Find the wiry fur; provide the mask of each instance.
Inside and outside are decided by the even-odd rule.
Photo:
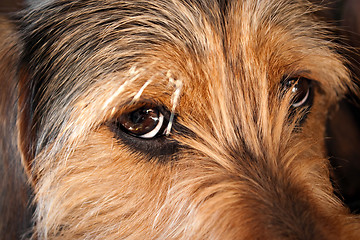
[[[199,1],[183,0],[123,1],[103,0],[71,1],[64,0],[51,2],[29,10],[20,21],[19,28],[23,45],[19,77],[19,144],[24,166],[33,187],[36,208],[32,238],[37,239],[358,239],[360,232],[359,220],[352,216],[335,196],[329,179],[328,164],[324,151],[324,132],[327,109],[338,100],[351,85],[347,71],[326,28],[314,16],[315,6],[303,1],[278,0],[274,1]],[[168,143],[133,139],[126,141],[116,136],[109,126],[119,115],[149,101],[158,104],[175,113],[176,117],[170,133],[166,138],[177,142],[177,150],[172,154],[153,154],[154,149]],[[281,81],[287,76],[301,76],[313,80],[315,92],[314,103],[303,124],[299,125],[297,120],[305,115],[301,112],[289,117],[291,96],[282,92]],[[139,143],[148,146],[144,152],[137,149]]]

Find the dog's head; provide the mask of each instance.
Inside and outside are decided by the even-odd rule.
[[[21,24],[24,47],[20,86],[20,137],[24,163],[34,184],[37,211],[36,228],[38,236],[65,239],[83,238],[116,239],[120,238],[141,239],[328,239],[350,238],[345,232],[355,226],[348,225],[346,212],[334,195],[329,178],[328,165],[324,151],[324,131],[327,111],[351,84],[343,60],[338,54],[327,29],[313,15],[314,7],[306,3],[283,0],[277,1],[89,1],[51,1],[28,11]]]

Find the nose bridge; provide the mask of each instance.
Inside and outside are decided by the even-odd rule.
[[[261,128],[266,128],[262,125],[266,123],[269,118],[268,92],[267,79],[262,76],[256,76],[256,73],[245,73],[243,69],[238,70],[238,67],[231,67],[227,64],[220,64],[215,71],[213,68],[213,73],[208,75],[211,76],[207,86],[209,98],[208,114],[209,121],[212,123],[214,131],[219,138],[223,138],[229,141],[236,141],[241,135],[251,135],[252,140],[256,138]]]
[[[294,169],[284,164],[273,165],[275,161],[264,153],[261,157],[253,153],[251,149],[247,149],[241,144],[236,148],[222,146],[214,140],[213,144],[218,144],[207,151],[205,147],[203,150],[208,156],[199,158],[199,160],[191,171],[205,173],[198,176],[194,186],[196,190],[203,193],[204,199],[201,198],[201,207],[204,211],[210,222],[214,224],[210,227],[214,232],[218,231],[218,222],[226,223],[234,227],[228,231],[238,234],[239,239],[302,239],[306,240],[319,239],[337,239],[338,227],[333,225],[331,214],[333,206],[325,201],[317,200],[314,192],[322,190],[317,186],[311,186],[306,180],[305,174],[296,172],[304,169]],[[209,214],[213,211],[207,212],[208,207],[212,208],[216,214]],[[249,235],[243,232],[238,232],[235,230],[249,231]],[[285,156],[278,156],[278,158],[287,158],[290,154]],[[302,161],[301,156],[296,157],[297,161]],[[330,207],[327,211],[322,205]],[[280,163],[287,161],[278,159]],[[204,223],[208,226],[208,222]]]
[[[219,102],[218,107],[213,108],[214,114],[217,118],[213,122],[214,128],[221,129],[221,134],[218,134],[219,141],[228,143],[232,149],[240,147],[249,151],[254,155],[259,157],[263,155],[265,150],[273,152],[280,147],[280,135],[285,129],[286,113],[281,109],[280,104],[277,99],[273,99],[273,103],[269,104],[269,91],[266,82],[262,84],[258,82],[265,82],[267,79],[259,79],[256,84],[252,84],[252,79],[238,80],[240,79],[228,79],[223,85],[223,89],[232,89],[222,96],[213,97]],[[253,75],[248,78],[254,78]],[[220,135],[224,136],[221,139]],[[279,105],[276,107],[273,105]]]
[[[244,143],[255,152],[262,148],[263,141],[270,141],[273,136],[272,131],[275,125],[280,126],[285,121],[284,110],[286,110],[278,97],[278,89],[276,85],[271,83],[281,81],[276,79],[280,76],[273,76],[268,72],[269,64],[260,57],[261,53],[255,49],[245,48],[241,35],[233,35],[227,36],[231,39],[230,43],[225,40],[221,60],[216,69],[217,73],[214,78],[209,81],[209,90],[212,102],[211,107],[216,118],[212,122],[221,127],[225,139],[236,142],[240,138],[245,139]],[[232,51],[235,46],[236,51]]]
[[[269,159],[266,153],[261,157],[255,155],[248,149],[242,149],[241,153],[238,152],[230,154],[238,165],[238,175],[242,185],[242,192],[239,196],[243,199],[245,208],[250,210],[247,217],[253,228],[263,230],[259,235],[260,239],[337,239],[339,231],[338,226],[333,225],[333,218],[331,214],[327,214],[321,206],[330,206],[327,211],[331,212],[333,206],[325,201],[318,200],[312,191],[321,191],[319,186],[314,186],[311,187],[302,174],[296,173],[296,169],[289,168],[284,164],[273,165],[274,161]],[[301,161],[301,156],[298,156],[296,160]],[[287,161],[278,159],[278,163]]]

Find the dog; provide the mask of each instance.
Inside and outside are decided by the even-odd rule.
[[[344,58],[340,55],[330,28],[316,17],[318,6],[307,1],[201,0],[131,0],[52,0],[35,2],[16,16],[13,22],[1,20],[1,52],[0,129],[2,177],[1,190],[1,236],[5,239],[220,239],[360,239],[360,217],[351,214],[334,192],[329,176],[330,168],[324,145],[325,124],[329,109],[339,101],[349,89],[356,91]]]

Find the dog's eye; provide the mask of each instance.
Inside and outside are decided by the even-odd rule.
[[[131,112],[123,114],[117,120],[121,127],[128,133],[134,136],[141,138],[150,139],[160,135],[164,133],[164,129],[166,126],[164,116],[161,112],[157,107],[148,106],[144,106]]]
[[[179,148],[178,142],[171,137],[173,136],[166,136],[165,131],[168,126],[171,114],[170,113],[165,106],[148,103],[146,103],[136,108],[132,108],[116,116],[108,122],[106,124],[115,135],[114,136],[118,141],[121,146],[126,146],[131,150],[135,152],[140,152],[151,158],[155,158],[160,161],[167,161],[172,158],[171,156],[177,152]],[[173,120],[172,130],[182,129],[179,124],[175,122],[176,116]]]
[[[293,95],[292,102],[292,107],[295,108],[301,107],[309,104],[310,99],[311,95],[311,81],[305,78],[299,77],[297,78],[293,78],[289,79],[284,82],[284,88],[291,91]]]

